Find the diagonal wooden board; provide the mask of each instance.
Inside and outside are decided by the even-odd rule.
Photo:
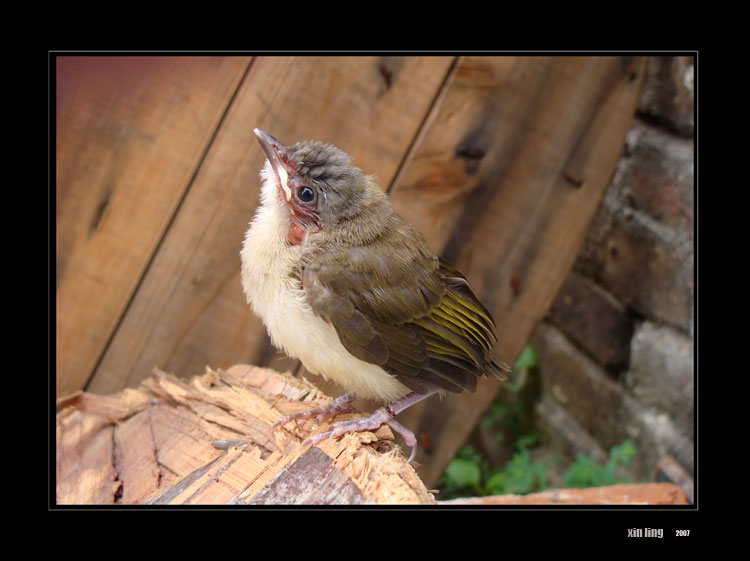
[[[498,355],[510,364],[546,310],[570,267],[614,169],[635,108],[645,60],[610,57],[465,57],[454,65],[451,58],[436,57],[386,60],[393,72],[383,73],[384,60],[372,57],[307,59],[282,57],[256,59],[244,79],[169,229],[87,389],[104,393],[137,383],[156,365],[188,376],[198,363],[220,366],[261,358],[268,344],[264,331],[245,305],[239,284],[239,244],[257,198],[257,174],[262,158],[247,139],[252,126],[264,127],[285,141],[313,137],[329,140],[349,151],[366,173],[378,173],[382,186],[390,185],[395,209],[425,232],[433,247],[458,265],[495,314],[501,339]],[[431,454],[420,452],[421,474],[430,485],[464,440],[498,387],[485,380],[477,394],[437,400],[405,412],[401,420],[432,443]]]
[[[632,122],[645,70],[646,57],[462,57],[454,66],[389,191],[394,208],[424,233],[433,248],[459,267],[494,314],[500,339],[497,355],[512,365],[537,323],[544,317],[578,252],[621,155],[627,130]],[[424,444],[417,455],[418,472],[428,486],[435,487],[440,474],[467,437],[502,385],[493,380],[482,380],[477,393],[432,398],[402,413],[399,420],[418,435]],[[310,377],[329,395],[337,396],[343,390],[301,368],[298,374]],[[358,400],[356,406],[362,410],[374,410],[379,404]]]
[[[512,366],[534,328],[545,314],[573,263],[618,162],[635,111],[645,71],[646,57],[466,57],[459,61],[399,177],[391,190],[392,203],[399,213],[425,233],[433,247],[462,271],[496,318],[500,340],[497,355]],[[501,385],[495,380],[483,380],[477,393],[432,398],[402,413],[402,423],[427,439],[432,449],[423,448],[417,457],[421,476],[428,486],[434,486],[443,469],[468,436],[484,410],[488,407]]]
[[[56,229],[56,371],[58,396],[83,388],[95,368],[149,261],[164,234],[198,164],[250,61],[250,57],[178,57],[98,56],[78,57],[62,56],[55,59],[56,79],[55,219]]]
[[[308,138],[323,139],[345,147],[368,173],[377,171],[383,184],[391,183],[411,142],[454,60],[450,57],[260,57],[254,60],[173,222],[148,269],[87,390],[105,394],[136,383],[148,376],[154,366],[185,375],[197,374],[205,366],[226,367],[239,362],[259,362],[269,344],[264,329],[245,302],[239,279],[239,253],[245,229],[257,204],[259,188],[258,174],[264,158],[252,134],[253,127],[261,127],[288,144]]]

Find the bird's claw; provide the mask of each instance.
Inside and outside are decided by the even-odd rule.
[[[320,424],[333,418],[338,414],[351,411],[353,402],[356,396],[353,394],[349,393],[341,396],[330,403],[322,407],[298,413],[287,415],[276,421],[271,427],[271,431],[293,420],[298,424],[301,421],[315,417],[316,423]]]
[[[408,460],[408,464],[412,462],[416,455],[417,449],[417,440],[413,433],[402,425],[393,419],[391,411],[386,408],[381,408],[368,417],[359,418],[345,421],[341,421],[332,425],[330,429],[312,436],[304,441],[303,447],[317,445],[325,440],[332,441],[336,438],[350,432],[375,431],[383,425],[387,424],[397,433],[401,435],[404,440],[405,444],[411,447],[411,452]]]
[[[411,463],[414,459],[417,451],[417,440],[414,434],[394,419],[395,415],[410,405],[423,399],[434,392],[423,395],[412,393],[408,394],[393,404],[382,407],[368,416],[334,423],[329,429],[310,437],[303,442],[302,447],[314,446],[326,440],[332,441],[336,438],[348,432],[354,432],[375,431],[383,425],[387,424],[404,439],[405,444],[411,447],[411,454],[407,462]],[[335,415],[352,410],[352,403],[355,398],[355,394],[345,394],[323,407],[304,412],[284,416],[272,425],[272,430],[292,420],[298,421],[315,417],[318,423],[332,419]]]

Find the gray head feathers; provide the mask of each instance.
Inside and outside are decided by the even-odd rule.
[[[380,229],[380,222],[393,214],[386,195],[370,176],[365,176],[360,169],[352,165],[352,157],[335,146],[317,141],[304,141],[296,144],[289,149],[289,159],[295,169],[296,181],[309,185],[318,191],[317,211],[320,217],[322,228],[332,234],[335,227],[346,227],[354,217],[359,218],[359,233],[367,238],[369,229]]]

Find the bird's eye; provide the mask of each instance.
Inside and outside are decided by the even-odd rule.
[[[301,202],[309,203],[313,201],[315,197],[315,192],[310,187],[306,186],[301,186],[297,192],[297,196]]]

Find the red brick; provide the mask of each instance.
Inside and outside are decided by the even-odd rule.
[[[630,505],[688,505],[684,492],[676,485],[669,483],[645,483],[643,484],[623,484],[604,487],[579,489],[552,489],[538,493],[526,495],[501,495],[482,497],[463,498],[444,501],[439,501],[439,504],[480,505],[512,505],[516,504],[535,505],[565,504],[570,505],[598,505],[607,504]]]

